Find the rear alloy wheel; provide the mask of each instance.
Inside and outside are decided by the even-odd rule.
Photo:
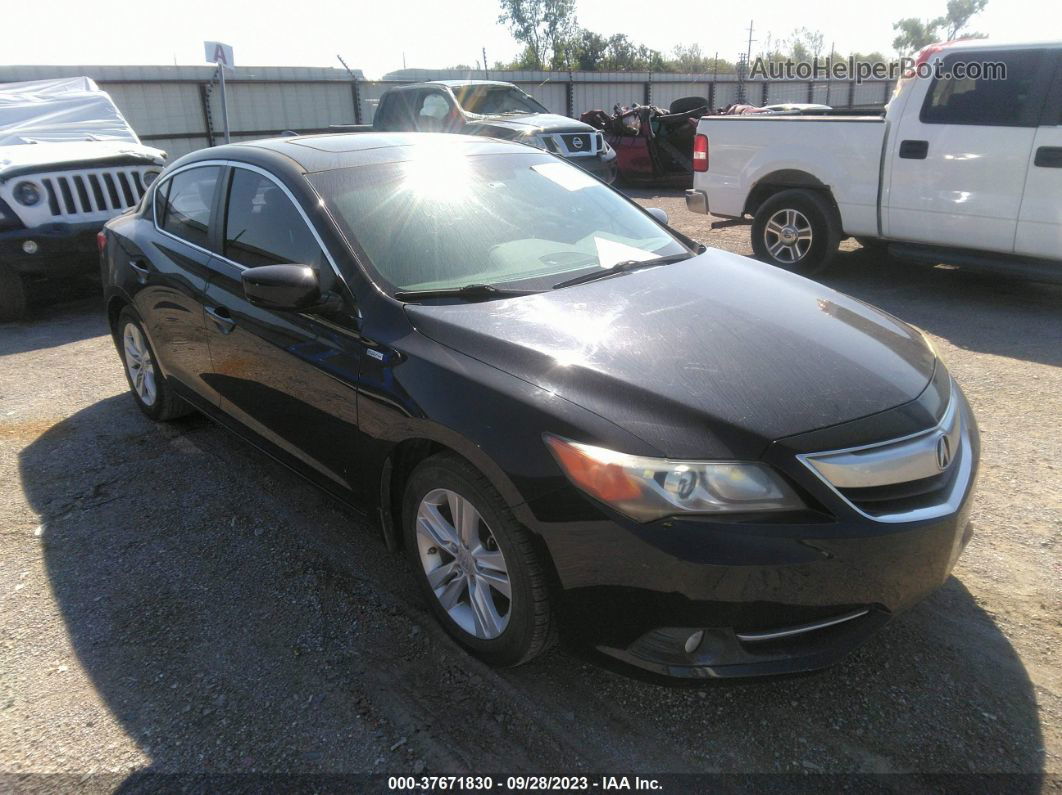
[[[545,569],[529,532],[516,521],[501,497],[486,478],[462,458],[445,452],[425,460],[411,474],[405,490],[402,513],[405,546],[410,562],[431,609],[448,633],[462,646],[492,665],[511,666],[526,662],[547,648],[553,637],[551,609]]]
[[[27,301],[26,288],[21,275],[8,266],[0,264],[0,322],[20,320],[25,316]]]
[[[133,396],[139,408],[150,418],[157,421],[165,421],[191,413],[191,407],[177,396],[158,367],[156,358],[139,317],[131,308],[127,307],[120,314],[116,329],[116,342]]]
[[[752,225],[752,245],[757,258],[772,265],[803,275],[811,275],[822,272],[832,263],[840,242],[840,226],[833,208],[820,193],[804,190],[786,190],[769,197],[758,209]]]

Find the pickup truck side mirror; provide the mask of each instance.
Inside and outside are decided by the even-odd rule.
[[[669,222],[668,214],[662,208],[651,207],[646,209],[646,212],[661,224],[666,226]]]
[[[322,295],[316,271],[308,266],[296,264],[278,264],[255,267],[243,271],[241,278],[245,296],[252,305],[280,311],[313,311],[318,312],[335,310],[342,299],[333,294]]]

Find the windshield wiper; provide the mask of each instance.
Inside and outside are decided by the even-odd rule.
[[[589,282],[620,273],[686,260],[695,256],[687,252],[683,253],[643,260],[624,260],[604,268],[600,268],[592,272],[563,281],[554,285],[553,290]]]
[[[474,299],[481,298],[511,297],[527,295],[537,291],[507,289],[488,284],[470,284],[462,287],[396,291],[393,296],[400,301],[414,301],[431,298],[444,297],[453,297]]]

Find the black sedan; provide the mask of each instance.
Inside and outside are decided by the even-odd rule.
[[[197,408],[339,498],[377,511],[386,544],[405,551],[434,613],[457,642],[492,664],[517,665],[544,650],[560,629],[616,661],[675,678],[737,676],[810,670],[827,665],[944,582],[969,537],[968,511],[979,458],[978,430],[964,396],[919,330],[850,297],[758,262],[698,245],[604,184],[548,153],[517,144],[457,136],[372,133],[284,138],[208,149],[185,156],[166,169],[136,209],[109,222],[100,239],[108,319],[137,403],[150,418],[165,421]]]

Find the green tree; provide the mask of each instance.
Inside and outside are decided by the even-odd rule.
[[[893,28],[898,34],[893,42],[893,46],[900,55],[907,55],[940,40],[950,41],[960,38],[985,38],[984,34],[968,31],[966,27],[972,18],[983,10],[989,0],[948,0],[945,15],[931,20],[923,20],[916,18],[905,18],[894,23]]]
[[[672,58],[664,62],[668,71],[691,73],[711,72],[713,65],[712,59],[704,55],[698,44],[680,45],[674,46]]]
[[[558,47],[571,38],[576,25],[575,12],[575,0],[500,0],[501,12],[498,22],[507,26],[512,36],[527,47],[524,56],[530,56],[530,68],[540,69],[553,62]]]
[[[937,20],[938,25],[944,29],[948,41],[960,38],[985,38],[984,34],[970,32],[965,29],[971,18],[981,12],[989,0],[948,0],[946,15]]]
[[[803,27],[793,31],[789,38],[785,40],[786,53],[791,60],[798,61],[809,61],[819,58],[822,52],[824,44],[824,37],[821,31],[812,31]]]

